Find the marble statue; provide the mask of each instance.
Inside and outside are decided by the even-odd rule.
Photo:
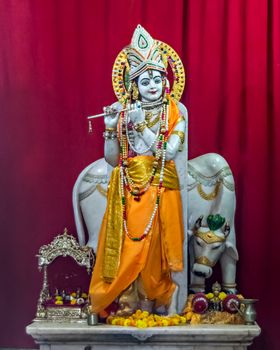
[[[134,32],[131,43],[119,54],[113,69],[113,85],[119,101],[104,110],[105,114],[104,151],[105,159],[113,168],[108,189],[107,204],[103,221],[100,230],[95,264],[89,291],[92,311],[99,312],[109,306],[116,298],[123,299],[134,290],[139,307],[144,307],[149,311],[166,312],[166,308],[173,308],[172,297],[182,291],[175,276],[171,277],[172,273],[184,273],[182,281],[186,281],[186,269],[187,265],[184,261],[183,246],[187,230],[186,220],[183,214],[186,203],[186,194],[185,177],[187,162],[185,142],[187,111],[178,101],[182,93],[185,78],[182,63],[173,50],[167,45],[153,39],[147,31],[139,25]],[[167,76],[168,64],[173,71],[175,85],[170,92]],[[136,309],[131,301],[130,314]],[[119,308],[118,313],[128,312]]]
[[[119,102],[105,108],[104,158],[95,162],[82,171],[77,180],[73,190],[73,201],[76,225],[80,244],[85,244],[84,221],[89,235],[88,245],[92,246],[97,256],[90,287],[92,310],[99,313],[117,298],[124,301],[118,312],[132,313],[136,307],[144,308],[149,311],[173,313],[182,311],[188,294],[188,237],[194,228],[198,216],[205,216],[218,213],[227,218],[234,238],[235,193],[232,173],[226,161],[218,154],[208,154],[189,161],[187,157],[187,109],[179,101],[183,91],[185,77],[181,60],[172,48],[166,44],[153,39],[145,29],[138,25],[133,35],[131,44],[122,50],[115,62],[113,70],[113,86]],[[168,69],[173,73],[173,84],[170,89],[167,74]],[[229,256],[224,263],[233,266],[237,260]],[[195,276],[192,272],[192,284],[198,284]]]
[[[218,214],[214,215],[210,214],[207,219],[207,225],[203,226],[202,225],[203,216],[199,217],[196,222],[193,230],[189,230],[190,236],[189,246],[190,256],[191,283],[190,288],[193,292],[205,292],[205,279],[209,278],[212,274],[212,269],[219,260],[221,264],[222,278],[222,286],[224,291],[234,294],[237,292],[235,280],[236,274],[236,262],[238,259],[238,254],[235,243],[235,236],[234,232],[226,221],[226,219]]]

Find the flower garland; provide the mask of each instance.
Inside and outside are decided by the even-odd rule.
[[[160,123],[160,129],[159,134],[156,138],[156,151],[155,160],[153,163],[153,167],[151,175],[146,183],[140,188],[135,185],[129,174],[128,167],[128,144],[127,121],[127,114],[123,111],[120,116],[121,120],[120,135],[120,158],[119,162],[121,183],[121,190],[122,212],[124,229],[127,236],[134,241],[142,241],[148,234],[152,226],[153,221],[158,209],[163,182],[166,154],[168,130],[168,101],[165,97],[163,105]],[[154,180],[160,161],[161,161],[161,166],[159,180],[159,184],[157,188],[157,194],[154,208],[149,221],[143,233],[140,237],[134,237],[129,233],[127,225],[126,199],[125,194],[125,190],[129,191],[130,194],[135,197],[135,200],[139,201],[141,196],[149,189]]]
[[[174,314],[176,315],[163,316],[149,313],[148,311],[143,311],[139,309],[129,316],[119,316],[111,315],[107,317],[106,322],[108,324],[118,326],[128,326],[140,328],[175,326],[182,325],[213,324],[217,323],[222,324],[242,324],[242,317],[238,314],[232,314],[228,312],[212,311],[201,314],[195,312],[192,303],[196,294],[188,295],[187,303],[182,315]],[[232,296],[220,291],[218,298],[221,301],[225,301],[227,297]],[[210,301],[215,296],[212,292],[204,295]],[[239,294],[235,296],[242,301],[243,295]]]
[[[183,324],[186,324],[186,317],[178,315],[178,314],[170,316],[162,316],[154,314],[150,314],[149,312],[145,311],[138,310],[130,316],[123,317],[115,316],[110,316],[106,319],[107,324],[122,326],[128,326],[140,328],[155,327],[175,326]]]

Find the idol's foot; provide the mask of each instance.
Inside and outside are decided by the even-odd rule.
[[[163,305],[156,307],[154,310],[157,315],[166,315],[168,314],[167,309],[164,305]]]
[[[131,307],[131,305],[127,303],[121,303],[120,305],[119,303],[119,308],[116,313],[116,316],[122,317],[126,316],[130,316],[131,315],[136,311],[136,307]]]
[[[135,283],[132,283],[127,289],[123,291],[119,298],[119,308],[116,313],[117,316],[127,316],[132,314],[136,311],[138,302],[138,297],[137,295]]]
[[[139,298],[139,303],[138,305],[140,310],[142,311],[146,311],[150,313],[154,312],[153,311],[154,305],[155,304],[154,300],[150,300],[145,296],[138,292]]]

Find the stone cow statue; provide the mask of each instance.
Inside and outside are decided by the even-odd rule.
[[[226,218],[231,228],[231,232],[228,241],[233,248],[235,247],[235,231],[234,226],[235,204],[235,197],[234,182],[231,170],[228,165],[225,159],[219,155],[214,153],[209,153],[188,161],[188,170],[187,175],[188,193],[187,210],[188,232],[190,237],[198,216],[202,214],[205,218],[214,213],[218,213]],[[96,250],[98,242],[98,236],[103,217],[106,207],[106,194],[112,168],[106,162],[103,158],[92,163],[81,172],[77,179],[73,189],[73,207],[75,220],[79,242],[82,246],[86,244]],[[222,265],[225,271],[230,270],[235,280],[235,271],[236,257],[225,252]],[[199,290],[204,289],[199,285],[198,277],[192,274],[191,279],[191,286],[192,290],[198,289]],[[86,235],[84,226],[86,226],[88,235],[88,240],[86,243]],[[187,254],[187,250],[183,253]]]
[[[212,274],[212,269],[219,260],[221,264],[222,274],[222,285],[224,290],[230,293],[236,293],[235,272],[236,262],[238,259],[238,251],[230,238],[230,227],[228,223],[225,223],[225,219],[218,214],[216,215],[209,215],[207,218],[207,226],[202,226],[203,215],[198,218],[192,231],[189,231],[191,237],[189,246],[190,256],[191,284],[190,288],[194,292],[205,292],[205,279],[209,278]]]

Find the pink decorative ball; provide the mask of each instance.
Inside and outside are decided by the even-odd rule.
[[[204,293],[196,293],[192,300],[192,306],[193,312],[200,314],[202,314],[206,312],[208,308],[208,302],[206,297]]]
[[[229,294],[223,301],[223,307],[224,311],[226,311],[230,313],[236,313],[240,306],[240,301],[237,296],[233,294]]]

